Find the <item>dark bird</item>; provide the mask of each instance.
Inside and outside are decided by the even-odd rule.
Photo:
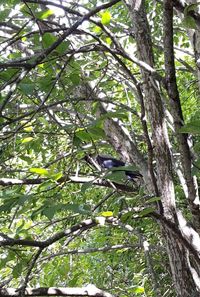
[[[111,157],[109,157],[99,155],[97,155],[96,160],[99,165],[101,168],[110,169],[118,167],[123,167],[127,165],[122,161]],[[125,171],[125,173],[128,178],[128,179],[133,180],[139,178],[143,177],[142,176],[138,171],[128,170],[119,169],[121,170],[119,171]]]
[[[103,156],[97,155],[96,159],[101,168],[103,168],[110,169],[114,167],[118,167],[125,166],[125,163],[124,162],[114,158],[110,157]]]

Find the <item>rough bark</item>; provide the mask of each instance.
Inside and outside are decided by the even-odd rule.
[[[167,130],[162,102],[155,80],[141,68],[141,72],[143,80],[145,99],[145,106],[151,126],[153,139],[155,150],[155,157],[157,166],[158,180],[158,185],[164,209],[164,214],[167,219],[176,223],[177,219],[175,203],[175,199],[172,170],[172,162],[170,149]],[[188,262],[187,251],[181,242],[179,242],[165,226],[162,226],[163,235],[167,243],[168,252],[172,274],[177,295],[182,297],[191,296],[200,296],[195,285]],[[152,67],[154,67],[154,62],[151,37],[145,10],[145,4],[143,0],[129,0],[128,7],[132,20],[135,39],[137,46],[139,59],[147,63]]]
[[[173,37],[173,2],[168,0],[164,0],[164,54],[165,60],[166,78],[167,90],[170,104],[171,108],[171,112],[174,120],[174,125],[180,152],[181,160],[185,181],[187,188],[187,196],[192,215],[193,215],[193,223],[200,232],[200,215],[199,202],[198,189],[195,178],[192,174],[192,159],[190,150],[188,142],[188,135],[186,134],[180,133],[180,129],[184,124],[184,120],[182,112],[180,98],[177,86],[176,79],[175,65],[174,60]],[[194,43],[195,56],[196,60],[197,67],[198,69],[198,59],[200,62],[200,52],[198,48],[198,43]],[[194,36],[198,37],[199,33],[199,28],[194,35]]]
[[[158,185],[159,189],[162,199],[164,209],[166,217],[173,217],[173,209],[175,206],[175,199],[173,182],[172,177],[172,164],[167,131],[166,124],[163,107],[160,95],[156,88],[156,83],[150,75],[150,74],[145,71],[141,68],[141,71],[143,79],[143,84],[145,99],[144,97],[145,108],[151,124],[154,149],[155,157],[156,158]],[[145,13],[142,9],[141,5],[142,5],[141,1],[130,1],[130,5],[128,5],[133,22],[133,27],[138,50],[138,55],[142,61],[146,62],[152,67],[154,67],[152,46],[148,24]]]

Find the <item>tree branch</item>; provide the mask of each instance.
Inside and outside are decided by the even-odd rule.
[[[69,176],[66,175],[55,181],[60,184],[63,183],[87,183],[89,182],[96,186],[100,186],[104,187],[113,188],[110,182],[99,178],[98,179],[92,176],[91,177]],[[38,185],[50,179],[46,178],[26,178],[22,179],[6,178],[0,178],[0,185],[5,187],[9,186],[18,185]],[[135,187],[126,185],[127,184],[120,184],[112,182],[115,185],[116,189],[126,192],[135,192],[137,189]]]
[[[0,246],[12,246],[16,245],[38,247],[42,249],[47,247],[58,241],[63,238],[68,236],[79,230],[83,230],[84,231],[89,229],[97,225],[98,221],[94,219],[87,219],[89,220],[85,220],[80,223],[75,225],[70,228],[55,234],[51,237],[46,240],[42,241],[26,240],[21,239],[17,239],[9,237],[5,234],[4,233],[0,233],[0,238],[2,238],[0,241]]]
[[[104,291],[97,288],[93,285],[89,285],[87,286],[82,288],[76,287],[72,288],[66,287],[67,288],[59,287],[51,287],[43,288],[45,287],[37,288],[26,288],[25,292],[25,296],[75,296],[79,297],[80,296],[101,297],[112,297],[114,296],[109,293]],[[20,297],[20,290],[19,290],[15,288],[0,288],[0,297],[5,297],[3,296],[10,297],[18,296]]]
[[[65,32],[49,47],[45,50],[37,57],[33,63],[27,64],[28,69],[33,68],[40,63],[54,50],[63,42],[66,38],[67,37],[72,33],[85,21],[91,19],[89,18],[96,14],[102,10],[110,7],[121,1],[122,0],[113,0],[111,1],[96,7],[92,10],[83,16],[77,21]]]

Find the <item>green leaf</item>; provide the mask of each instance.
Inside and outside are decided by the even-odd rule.
[[[105,174],[107,175],[103,178],[110,180],[114,182],[123,183],[127,180],[127,178],[124,171],[119,171],[115,170],[117,171],[112,171],[111,173]]]
[[[80,78],[79,73],[71,73],[69,77],[71,81],[73,84],[74,85],[76,86],[77,85],[80,83]]]
[[[30,18],[31,16],[30,17],[30,12],[26,5],[25,4],[21,4],[23,5],[20,5],[20,9],[21,13],[25,16],[24,17],[28,18],[26,17]]]
[[[196,134],[200,134],[200,120],[194,120],[189,123],[183,126],[179,131],[182,133],[189,133],[194,135]]]
[[[49,33],[45,33],[42,38],[43,44],[45,48],[47,48],[51,46],[57,39],[53,34]]]
[[[133,213],[132,211],[129,211],[127,212],[121,216],[120,220],[124,223],[129,219],[132,217]]]
[[[87,207],[74,203],[73,204],[67,203],[69,204],[63,204],[62,207],[63,210],[67,210],[74,213],[87,214],[88,214],[89,211],[90,213],[90,209]]]
[[[149,203],[153,203],[161,200],[161,198],[159,197],[153,197],[151,198],[146,201],[147,205]]]
[[[112,41],[110,37],[107,37],[106,39],[106,43],[109,45],[111,45]]]
[[[149,214],[150,213],[154,212],[156,210],[153,208],[148,207],[150,208],[146,208],[139,213],[140,216],[145,216]]]
[[[86,131],[83,129],[79,129],[79,130],[75,132],[76,138],[77,136],[80,140],[84,141],[88,142],[86,141],[91,141],[92,140],[90,134]]]
[[[20,83],[19,87],[23,94],[28,95],[32,95],[34,91],[35,87],[35,85],[31,83]]]
[[[144,291],[144,287],[139,286],[135,288],[134,288],[133,292],[136,294],[143,294],[145,290]]]
[[[5,9],[1,9],[0,14],[0,18],[1,20],[5,19],[9,16],[10,12],[10,9],[8,8],[3,8]],[[5,3],[4,1],[3,3]]]
[[[48,174],[48,175],[51,179],[56,181],[60,179],[63,175],[63,173],[61,172],[57,172],[59,173]]]
[[[4,81],[8,80],[13,76],[15,76],[13,75],[17,72],[16,71],[15,69],[5,69],[4,71],[0,72],[0,79],[4,80]],[[1,16],[0,18],[1,20]]]
[[[22,156],[19,156],[20,159],[28,163],[29,165],[32,164],[32,159],[30,157],[21,155]]]
[[[28,170],[32,173],[35,173],[41,175],[48,175],[49,173],[50,172],[46,169],[42,168],[31,168]]]
[[[101,19],[101,23],[104,25],[108,25],[110,23],[111,19],[111,15],[109,11],[105,11],[102,15]]]
[[[105,114],[104,114],[99,118],[103,120],[109,118],[115,118],[125,120],[127,120],[127,115],[124,111],[110,112],[112,111],[108,112]]]
[[[98,34],[102,32],[102,30],[99,26],[95,26],[92,30],[94,33]]]
[[[56,53],[57,51],[60,55],[64,54],[69,47],[70,43],[69,41],[63,41],[56,49]]]
[[[36,17],[39,19],[43,20],[48,18],[50,16],[54,14],[54,12],[50,9],[45,10],[47,11],[41,11],[43,12],[36,13]]]
[[[92,136],[93,137],[96,139],[100,139],[105,138],[105,133],[103,129],[99,127],[95,126],[90,126],[89,125],[88,130]]]
[[[101,212],[101,215],[104,217],[112,217],[113,216],[113,212],[111,211],[103,211],[105,212]]]
[[[35,138],[31,137],[28,137],[21,140],[22,143],[27,143],[33,140]]]
[[[192,17],[188,15],[189,16],[185,16],[183,20],[183,24],[186,28],[195,29],[196,29],[196,23],[193,17]]]
[[[84,193],[85,193],[87,189],[91,188],[93,185],[93,183],[91,182],[88,182],[84,183],[81,187],[81,192]]]
[[[4,204],[0,206],[0,212],[10,212],[12,208],[16,206],[16,201],[10,200],[4,203]]]
[[[30,199],[30,197],[33,197],[30,195],[21,195],[21,198],[20,196],[17,202],[18,205],[23,205],[26,201]]]
[[[31,125],[27,126],[24,126],[24,130],[27,132],[32,132],[33,130],[33,126],[29,126]]]
[[[48,218],[50,220],[52,220],[53,216],[54,217],[56,210],[54,205],[53,207],[49,207],[44,209],[42,212],[42,214]]]
[[[72,279],[68,281],[68,285],[72,287],[76,286],[78,283],[78,282],[82,275],[82,272],[78,272],[77,274],[76,272]]]
[[[9,261],[8,257],[7,257],[3,259],[0,259],[0,269],[5,268]]]
[[[22,229],[23,231],[23,228],[25,224],[25,220],[21,220],[21,222],[19,222],[19,226],[17,228],[15,232],[17,235]]]
[[[22,262],[18,262],[20,263],[17,263],[15,267],[13,269],[13,277],[16,278],[17,278],[21,275],[23,267]]]
[[[23,239],[31,240],[35,240],[34,239],[31,235],[29,230],[23,229],[17,234],[19,237],[23,237]]]
[[[76,147],[80,147],[80,146],[82,142],[80,138],[76,135],[74,135],[73,140],[73,145]]]

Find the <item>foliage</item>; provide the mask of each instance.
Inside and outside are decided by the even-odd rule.
[[[82,286],[91,283],[114,294],[124,296],[156,296],[155,285],[152,275],[153,270],[162,295],[168,291],[168,296],[174,296],[171,281],[165,247],[156,222],[149,217],[159,199],[148,195],[144,186],[137,187],[118,172],[111,175],[107,172],[101,172],[89,166],[83,159],[85,155],[97,153],[119,157],[109,143],[104,126],[107,119],[113,119],[127,130],[145,157],[148,149],[140,118],[141,112],[140,103],[135,93],[135,87],[128,77],[127,68],[139,82],[141,78],[139,67],[133,60],[137,53],[127,9],[122,1],[99,11],[72,29],[84,15],[107,2],[89,1],[63,1],[65,9],[58,9],[59,5],[42,5],[38,2],[12,0],[14,1],[0,1],[1,9],[0,16],[2,21],[0,41],[1,47],[1,95],[0,99],[1,151],[1,178],[19,182],[2,186],[0,200],[0,231],[13,239],[44,241],[56,234],[72,227],[89,218],[104,217],[105,220],[111,216],[121,220],[121,224],[105,222],[85,231],[81,229],[57,241],[43,249],[28,277],[29,285],[33,287],[58,286]],[[194,135],[194,147],[196,155],[200,152],[199,138],[200,132],[197,90],[193,57],[186,52],[191,50],[186,32],[188,21],[184,23],[176,16],[174,40],[176,48],[176,59],[177,78],[186,125],[180,131]],[[34,246],[1,246],[0,267],[1,282],[11,287],[19,287],[25,280],[30,266],[37,252]],[[164,76],[162,40],[162,29],[160,25],[162,17],[162,6],[152,1],[148,1],[147,8],[152,35],[157,72]],[[111,187],[97,186],[94,182],[101,176],[111,184],[121,182],[134,189],[132,192],[116,190]],[[180,205],[184,204],[182,189],[175,177],[177,200]],[[100,101],[106,103],[107,113],[99,116]],[[175,153],[178,145],[173,137],[173,132],[169,129],[170,140]],[[115,246],[120,244],[124,247],[103,251],[97,249]],[[200,160],[196,159],[196,174],[199,175]],[[99,202],[113,191],[111,197],[98,206]],[[147,253],[143,247],[145,241],[151,247]],[[80,183],[70,177],[81,177],[85,181]],[[161,90],[167,107],[166,91]],[[91,252],[92,247],[98,250]]]

